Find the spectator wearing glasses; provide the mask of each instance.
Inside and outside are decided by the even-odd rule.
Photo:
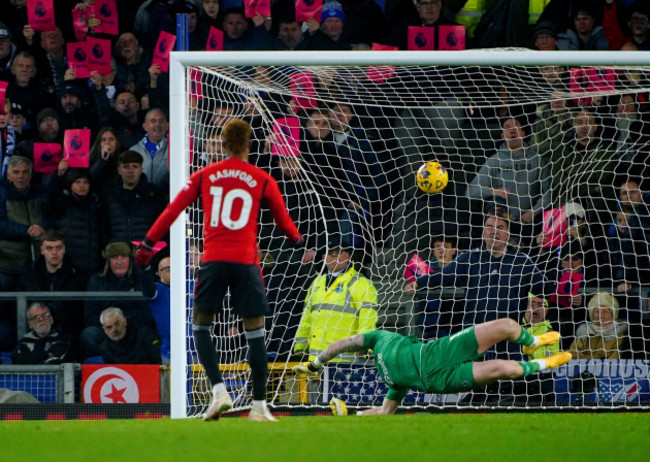
[[[416,7],[416,14],[406,18],[399,22],[389,30],[385,40],[385,44],[399,47],[400,51],[408,49],[408,30],[410,26],[438,27],[444,25],[459,25],[442,14],[443,4],[443,0],[418,0],[415,5]],[[434,49],[439,49],[438,36],[434,33]]]
[[[27,319],[30,330],[24,337],[19,340],[17,345],[12,352],[12,363],[17,364],[60,364],[67,361],[70,354],[71,345],[57,330],[54,326],[54,320],[48,306],[43,303],[37,302],[30,305],[27,311]]]
[[[613,0],[605,0],[603,22],[604,33],[611,49],[616,50],[622,49],[626,44],[631,43],[635,45],[640,50],[650,50],[650,7],[648,7],[647,2],[638,1],[632,4],[628,12],[628,18],[625,31],[621,29],[618,18],[617,7],[617,3]]]

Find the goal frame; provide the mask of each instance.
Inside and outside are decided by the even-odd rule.
[[[193,52],[172,52],[170,56],[170,197],[174,197],[182,188],[189,177],[188,115],[186,104],[188,88],[186,68],[190,66],[262,66],[283,65],[320,66],[331,65],[370,66],[385,65],[496,66],[650,66],[650,53],[643,51],[566,51],[544,52],[525,49],[489,50],[439,51],[364,51],[344,53],[337,51],[309,51]],[[187,400],[186,301],[186,255],[185,246],[171,244],[170,249],[172,267],[171,298],[171,418],[187,418]],[[185,243],[186,219],[182,213],[171,227],[170,243]]]

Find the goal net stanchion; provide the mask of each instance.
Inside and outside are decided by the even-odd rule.
[[[518,50],[478,50],[462,52],[261,52],[171,53],[170,163],[172,196],[181,188],[191,172],[221,157],[220,128],[233,117],[249,120],[254,130],[250,162],[270,171],[282,189],[290,212],[307,241],[308,255],[287,245],[264,212],[259,219],[261,260],[271,308],[267,325],[267,347],[270,352],[268,398],[272,404],[301,408],[322,406],[328,396],[341,396],[353,406],[380,404],[385,389],[374,374],[372,364],[338,364],[329,368],[322,383],[294,377],[285,367],[296,358],[292,353],[307,288],[318,273],[325,271],[321,256],[332,236],[341,235],[354,250],[354,263],[377,289],[378,327],[430,340],[493,317],[510,316],[524,323],[530,283],[513,286],[497,266],[487,271],[478,291],[466,283],[411,297],[401,290],[413,272],[427,271],[424,261],[435,268],[436,244],[451,246],[450,256],[482,245],[483,220],[490,214],[505,215],[511,224],[509,244],[558,285],[558,292],[546,298],[550,304],[546,319],[566,336],[562,349],[574,348],[614,362],[578,361],[536,381],[508,381],[489,388],[485,394],[438,395],[410,394],[404,402],[407,406],[512,405],[610,405],[647,406],[648,380],[628,370],[647,368],[647,280],[646,203],[636,201],[649,150],[650,60],[644,52],[538,52]],[[192,347],[190,317],[196,253],[202,248],[200,205],[191,208],[172,226],[172,417],[198,416],[208,402],[208,389]],[[214,326],[214,338],[237,409],[250,403],[245,345],[240,326],[227,305]],[[428,195],[415,188],[414,173],[423,162],[434,160],[449,168],[449,185],[441,193]],[[590,321],[589,302],[595,292],[606,292],[616,297],[618,324],[581,324]],[[497,348],[487,356],[522,359],[518,350]],[[621,283],[628,283],[632,289],[620,292]]]

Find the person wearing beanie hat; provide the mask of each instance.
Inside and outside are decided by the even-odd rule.
[[[536,24],[533,36],[535,49],[545,51],[550,51],[557,50],[557,44],[558,34],[556,25],[549,21],[541,21]]]
[[[626,322],[617,320],[619,305],[618,301],[609,292],[601,291],[593,296],[588,303],[589,321],[579,325],[576,331],[576,337],[570,348],[574,358],[579,359],[619,359],[626,348],[628,326]]]
[[[142,292],[145,298],[151,299],[155,296],[156,288],[152,272],[141,268],[134,264],[132,257],[133,250],[129,242],[115,240],[106,245],[102,253],[106,262],[103,271],[93,274],[90,278],[87,285],[87,292]],[[154,318],[147,300],[139,299],[130,300],[105,298],[106,299],[86,300],[84,306],[84,327],[80,336],[82,358],[86,359],[100,355],[100,346],[105,336],[100,321],[100,316],[103,310],[109,307],[119,307],[129,321],[141,326],[147,326],[155,330],[156,326]]]
[[[12,41],[11,33],[7,26],[4,23],[0,22],[0,80],[9,81],[11,63],[16,51],[16,45]]]
[[[41,110],[38,114],[36,120],[37,126],[40,126],[47,119],[52,119],[58,124],[60,121],[60,114],[54,109],[49,107]]]
[[[336,1],[332,1],[323,4],[320,24],[315,18],[311,18],[305,22],[310,30],[307,39],[306,49],[323,50],[349,50],[353,47],[348,39],[348,35],[344,30],[345,13],[341,4]]]
[[[61,131],[72,129],[92,129],[92,139],[99,129],[99,120],[96,115],[88,110],[88,100],[87,95],[82,88],[73,84],[65,84],[62,88],[59,94],[60,121]]]

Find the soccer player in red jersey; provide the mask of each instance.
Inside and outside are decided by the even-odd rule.
[[[277,421],[268,410],[265,399],[267,372],[267,357],[264,339],[264,316],[269,310],[258,261],[257,229],[259,211],[262,200],[269,209],[277,225],[291,241],[298,245],[304,241],[290,217],[276,182],[268,173],[248,163],[251,128],[244,120],[233,120],[226,124],[222,132],[222,144],[228,156],[226,160],[211,164],[193,173],[187,183],[152,226],[138,250],[135,257],[138,264],[145,265],[151,260],[151,248],[166,232],[181,212],[200,196],[204,214],[204,251],[201,260],[193,310],[193,335],[199,359],[212,385],[212,399],[203,420],[217,420],[222,412],[232,408],[232,400],[227,391],[219,369],[217,354],[210,337],[211,326],[215,315],[222,310],[223,298],[229,288],[233,307],[242,319],[248,346],[248,357],[253,385],[253,405],[248,418],[259,421]]]

